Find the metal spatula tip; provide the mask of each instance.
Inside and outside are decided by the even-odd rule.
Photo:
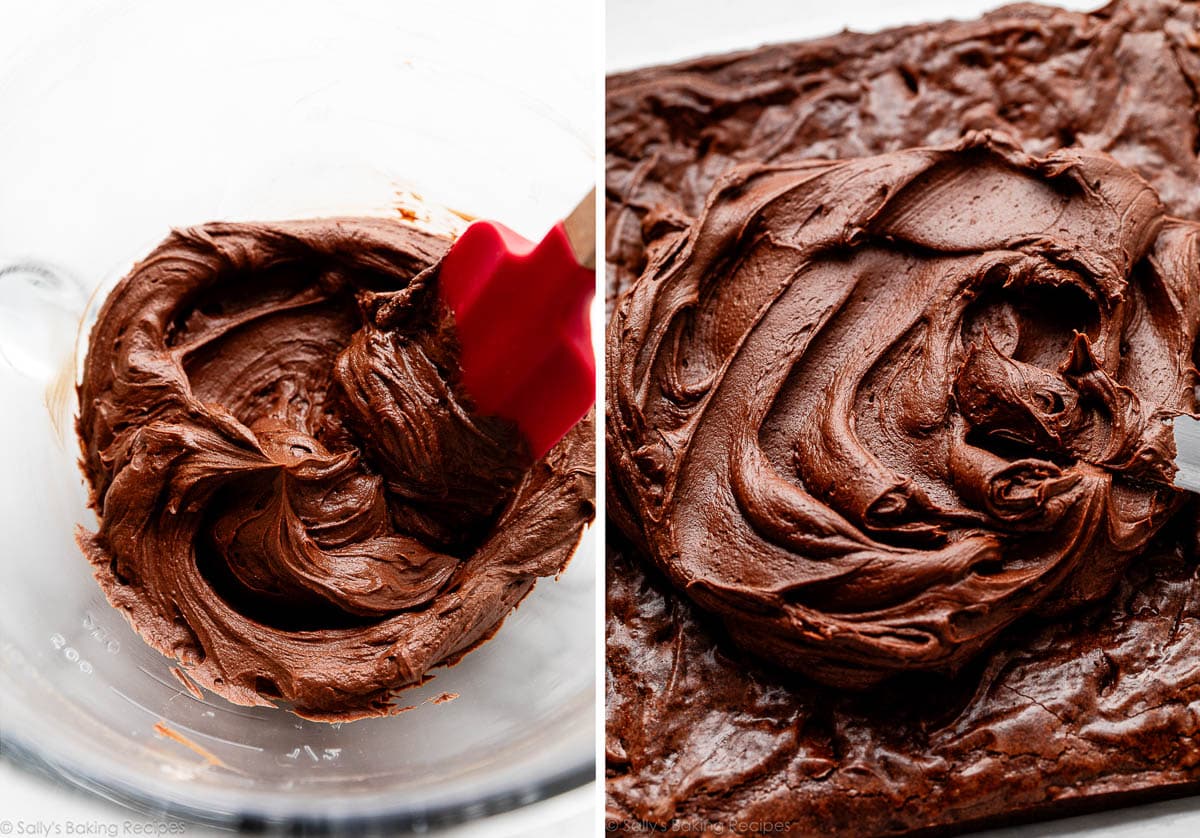
[[[1177,451],[1176,463],[1178,470],[1174,484],[1180,488],[1195,492],[1200,492],[1200,420],[1185,416],[1180,416],[1174,422],[1174,434]]]

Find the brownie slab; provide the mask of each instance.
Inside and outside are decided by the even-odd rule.
[[[659,573],[646,551],[646,535],[628,491],[610,477],[608,592],[608,786],[610,830],[635,832],[648,824],[688,832],[723,830],[862,835],[957,829],[1190,792],[1200,783],[1200,577],[1197,570],[1200,515],[1191,501],[1130,566],[1114,591],[1101,601],[1050,620],[1035,613],[1011,626],[985,652],[952,675],[921,673],[897,676],[867,690],[838,689],[757,662],[726,635],[726,629]],[[1171,214],[1195,220],[1200,212],[1200,169],[1197,162],[1200,7],[1193,3],[1116,3],[1090,16],[1033,6],[1009,7],[974,23],[924,26],[775,47],[610,77],[608,166],[610,303],[645,269],[647,258],[671,259],[667,244],[699,214],[713,183],[739,163],[794,164],[797,160],[851,158],[953,141],[971,131],[1002,131],[1038,156],[1067,145],[1105,151],[1149,181]]]

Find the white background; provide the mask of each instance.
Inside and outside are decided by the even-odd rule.
[[[833,34],[847,28],[868,33],[895,26],[950,19],[969,20],[1006,4],[995,0],[733,0],[607,0],[606,52],[607,72],[611,72],[709,54],[745,49],[763,44],[806,39]],[[1081,11],[1093,10],[1104,4],[1099,0],[1047,0],[1048,4]]]

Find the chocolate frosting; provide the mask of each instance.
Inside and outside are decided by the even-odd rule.
[[[83,462],[100,520],[99,532],[78,534],[106,594],[152,646],[184,662],[192,679],[239,704],[286,703],[303,716],[340,720],[394,712],[389,696],[487,639],[540,577],[556,573],[566,565],[593,510],[594,472],[589,418],[535,464],[517,430],[505,421],[476,415],[459,389],[453,315],[437,300],[437,265],[450,241],[386,219],[349,218],[265,224],[214,223],[174,232],[112,290],[92,331],[79,391]]]
[[[609,328],[608,454],[620,491],[616,512],[676,587],[719,618],[743,649],[833,685],[860,688],[903,670],[955,671],[1022,615],[1058,613],[1108,595],[1129,562],[1180,507],[1184,495],[1172,488],[1174,448],[1169,419],[1196,410],[1194,351],[1200,320],[1200,225],[1171,219],[1147,183],[1102,153],[1072,149],[1032,158],[1004,138],[984,131],[951,145],[846,161],[743,166],[721,177],[694,223],[652,245],[649,269],[619,302]]]
[[[1148,181],[1173,216],[1200,219],[1200,3],[1175,0],[1119,0],[1091,14],[1026,3],[1003,7],[975,20],[916,25],[869,34],[850,32],[812,41],[776,45],[613,75],[607,79],[606,122],[607,251],[610,299],[635,280],[645,267],[643,227],[649,217],[669,210],[697,216],[715,180],[738,163],[862,157],[908,148],[948,144],[971,130],[995,130],[1016,138],[1028,153],[1045,155],[1061,147],[1077,146],[1104,151]]]

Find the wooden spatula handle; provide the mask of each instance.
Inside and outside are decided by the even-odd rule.
[[[594,270],[596,265],[595,255],[596,251],[595,226],[596,222],[596,193],[594,187],[588,194],[562,222],[569,242],[581,266]]]

